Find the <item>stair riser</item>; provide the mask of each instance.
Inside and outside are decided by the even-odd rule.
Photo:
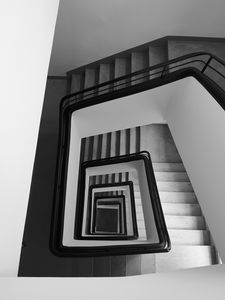
[[[187,182],[165,182],[159,181],[158,180],[157,185],[159,192],[193,192],[193,189],[191,183]]]

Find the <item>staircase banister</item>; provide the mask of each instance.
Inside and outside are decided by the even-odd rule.
[[[65,102],[69,101],[77,96],[82,95],[82,94],[95,91],[100,88],[109,86],[110,84],[114,84],[123,80],[125,80],[141,74],[147,73],[151,71],[163,68],[164,71],[169,65],[171,65],[180,62],[184,61],[191,58],[195,58],[199,56],[207,56],[208,58],[206,62],[200,59],[186,62],[181,65],[172,67],[171,69],[181,66],[193,63],[194,62],[200,62],[204,63],[202,70],[204,70],[208,67],[209,67],[218,73],[224,78],[223,74],[218,71],[214,68],[208,65],[212,60],[213,59],[215,60],[225,67],[225,62],[221,59],[215,55],[208,52],[203,51],[199,51],[199,52],[192,53],[181,56],[167,61],[162,63],[157,64],[153,66],[149,67],[130,73],[111,80],[105,82],[85,89],[67,95],[62,98],[61,103],[61,108],[65,103]],[[161,73],[163,71],[161,70],[153,74]]]

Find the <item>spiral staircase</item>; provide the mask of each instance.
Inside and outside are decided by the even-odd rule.
[[[166,223],[171,242],[171,250],[167,253],[157,253],[94,257],[66,258],[66,264],[71,276],[126,276],[169,271],[178,269],[189,268],[211,265],[220,263],[219,255],[194,190],[167,124],[150,124],[138,127],[124,128],[117,131],[109,132],[83,138],[81,153],[84,162],[147,151],[151,154],[155,178]],[[214,39],[188,41],[187,39],[180,40],[172,37],[167,37],[131,49],[75,69],[68,72],[66,78],[61,78],[66,92],[69,96],[65,97],[65,102],[81,101],[91,101],[92,97],[103,97],[109,94],[113,100],[114,95],[137,88],[136,92],[149,88],[148,84],[157,86],[170,82],[169,75],[177,72],[190,71],[184,68],[191,66],[206,77],[217,83],[218,94],[217,101],[222,107],[222,90],[225,86],[224,78],[213,70],[217,69],[224,75],[222,61],[216,60],[214,56],[210,56],[207,52],[215,48],[216,55],[218,50],[225,49],[225,43]],[[27,218],[24,238],[26,242],[22,249],[20,269],[20,276],[29,276],[30,272],[28,265],[30,254],[26,254],[26,244],[29,244],[29,233],[28,224],[32,223],[31,217],[34,212],[30,203],[31,214]],[[138,228],[142,228],[145,235],[142,203],[139,198],[138,179],[125,174],[124,178],[131,180],[134,185]],[[119,183],[123,177],[115,174],[108,179],[108,183]],[[56,271],[55,273],[65,277],[67,272]],[[58,122],[57,116],[54,115],[54,124]],[[56,78],[48,78],[50,80],[57,82]],[[182,56],[182,60],[176,59]]]

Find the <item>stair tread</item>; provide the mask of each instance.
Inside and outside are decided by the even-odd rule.
[[[208,230],[191,230],[173,229],[169,229],[168,231],[171,241],[172,245],[184,244],[187,245],[210,245],[210,235]]]
[[[167,226],[168,229],[205,229],[205,221],[203,216],[179,216],[169,215],[165,215],[165,219]]]
[[[164,203],[164,202],[167,203],[197,203],[197,201],[196,196],[194,192],[169,192],[159,191],[159,194],[161,202]]]
[[[189,178],[186,172],[174,172],[156,171],[155,174],[156,181],[169,181],[184,182],[190,182]]]
[[[186,182],[168,181],[157,181],[157,186],[159,191],[172,191],[177,192],[175,191],[188,192],[193,192],[193,188],[190,182]]]
[[[199,204],[194,204],[176,203],[162,203],[162,208],[165,215],[183,215],[200,216],[201,214],[201,210]]]
[[[185,168],[184,167],[183,163],[177,162],[179,163],[173,162],[175,163],[170,163],[166,162],[168,163],[153,162],[153,168],[155,172],[172,172],[170,171],[175,172],[186,172]]]

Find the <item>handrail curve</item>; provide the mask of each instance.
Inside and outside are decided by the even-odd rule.
[[[159,81],[166,77],[168,80],[171,75],[177,72],[177,76],[182,74],[182,71],[191,71],[199,75],[197,77],[207,78],[211,80],[207,83],[215,84],[217,89],[221,89],[220,92],[224,92],[224,104],[219,103],[225,110],[225,62],[215,55],[208,52],[197,52],[185,55],[184,55],[159,64],[136,71],[105,82],[70,94],[62,98],[61,103],[61,108],[83,100],[89,100],[93,98],[115,92],[119,90],[128,90],[132,85],[133,91],[135,86],[137,86],[139,92],[141,89],[141,85],[146,86],[145,84],[154,80],[155,85],[156,86],[163,85]],[[155,86],[151,84],[151,88]]]

